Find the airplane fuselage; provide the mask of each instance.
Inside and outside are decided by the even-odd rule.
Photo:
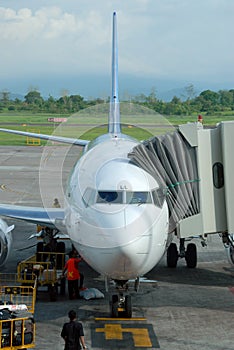
[[[112,137],[108,134],[99,138],[92,143],[75,166],[71,176],[66,196],[65,223],[70,237],[78,251],[95,270],[104,275],[117,280],[126,280],[143,275],[154,267],[164,254],[168,236],[168,211],[166,201],[159,197],[159,187],[155,179],[145,171],[130,163],[128,154],[138,142],[124,135],[120,137]]]

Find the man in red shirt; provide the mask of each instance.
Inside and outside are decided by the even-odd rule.
[[[64,276],[64,275],[67,270],[67,275],[66,275],[68,282],[68,287],[69,299],[73,299],[74,294],[76,298],[80,298],[79,289],[79,287],[80,273],[78,269],[78,265],[82,260],[82,259],[77,257],[77,255],[73,252],[72,251],[70,255],[69,253],[69,258],[64,267],[62,275]]]

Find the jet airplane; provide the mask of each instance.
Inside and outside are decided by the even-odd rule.
[[[161,194],[158,183],[148,172],[133,164],[127,156],[139,142],[125,134],[121,131],[120,106],[118,92],[118,56],[117,33],[117,16],[114,11],[113,16],[112,60],[112,85],[108,125],[108,133],[98,137],[93,141],[4,129],[0,129],[0,131],[71,144],[84,147],[83,154],[75,165],[67,187],[64,209],[60,208],[41,208],[0,204],[0,215],[54,228],[60,228],[61,232],[68,234],[76,249],[86,262],[98,272],[108,279],[114,280],[121,293],[112,296],[112,314],[117,317],[119,305],[124,306],[128,317],[132,315],[131,299],[129,295],[125,295],[125,288],[130,278],[135,280],[137,289],[139,278],[152,269],[160,260],[170,244],[172,237],[169,233],[169,213],[166,199]],[[0,227],[1,237],[1,263],[6,260],[7,255],[3,250],[3,241],[10,246],[9,232],[13,229],[8,227],[2,222]]]

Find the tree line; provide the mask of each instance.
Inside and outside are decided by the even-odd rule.
[[[194,89],[192,85],[189,85],[186,89],[186,95],[183,99],[175,96],[168,102],[158,99],[154,87],[149,95],[141,94],[131,97],[131,102],[142,105],[153,110],[158,113],[166,115],[176,115],[180,116],[185,115],[190,115],[193,113],[204,113],[208,115],[219,114],[217,113],[223,112],[232,113],[234,110],[234,89],[228,90],[221,90],[217,92],[209,90],[202,91],[198,96],[194,96]],[[2,91],[0,94],[0,112],[13,111],[17,112],[24,111],[28,111],[36,113],[42,113],[71,114],[80,111],[81,109],[108,102],[103,99],[98,98],[94,99],[86,100],[80,95],[65,95],[58,98],[57,99],[51,96],[45,100],[42,96],[40,92],[36,90],[32,90],[25,95],[23,101],[17,98],[13,99],[10,98],[10,92],[6,91]]]

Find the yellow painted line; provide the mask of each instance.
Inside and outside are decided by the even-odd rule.
[[[105,333],[105,339],[108,340],[113,340],[113,339],[117,340],[121,340],[123,339],[123,335],[122,328],[120,324],[115,325],[111,324],[105,324],[104,328],[96,328],[96,332],[100,332]]]
[[[30,193],[28,193],[24,191],[22,192],[23,191],[18,191],[10,188],[6,185],[5,184],[1,184],[0,187],[0,189],[7,192],[14,193],[19,195],[23,195],[31,197],[32,197],[34,196]]]
[[[99,333],[105,333],[105,339],[108,340],[123,340],[123,333],[131,333],[133,337],[135,347],[144,347],[148,348],[153,346],[152,345],[150,338],[149,333],[147,328],[124,328],[119,324],[104,324],[106,325],[102,328],[96,328],[96,332]]]
[[[146,321],[146,318],[142,317],[134,317],[130,318],[95,318],[95,321]]]

